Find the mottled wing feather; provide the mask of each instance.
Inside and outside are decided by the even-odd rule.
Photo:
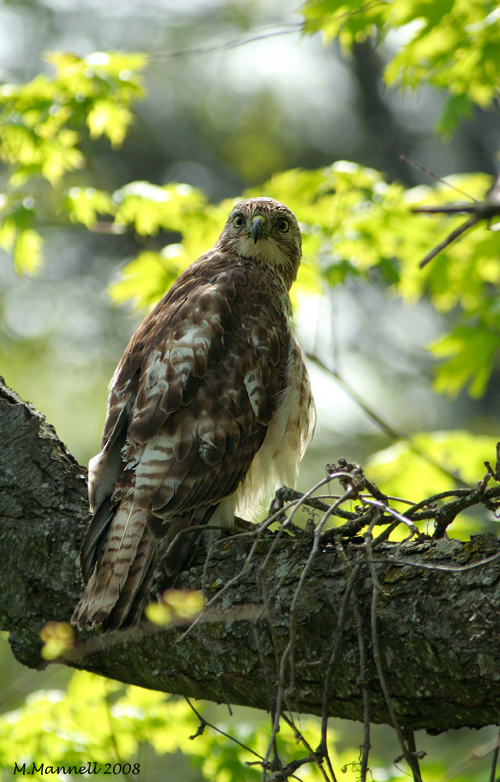
[[[240,265],[235,258],[214,256],[209,267],[199,261],[184,274],[151,313],[134,335],[113,378],[107,419],[103,437],[103,450],[96,460],[102,459],[109,448],[119,421],[128,413],[127,440],[121,454],[123,468],[113,487],[113,500],[116,505],[127,496],[133,498],[134,505],[164,520],[187,513],[197,507],[216,503],[235,491],[245,476],[265,436],[267,426],[278,404],[285,378],[287,325],[278,307],[270,307],[253,276],[255,272]],[[109,497],[110,476],[103,461],[101,473],[95,474],[96,492]]]

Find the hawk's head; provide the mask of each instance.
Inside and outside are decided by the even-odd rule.
[[[301,235],[297,220],[292,211],[282,203],[267,197],[258,197],[239,202],[232,210],[217,244],[225,250],[276,268],[289,288],[296,277],[301,257]]]

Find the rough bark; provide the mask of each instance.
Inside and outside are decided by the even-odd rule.
[[[465,566],[500,553],[500,541],[492,535],[476,536],[467,544],[454,540],[435,541],[423,535],[408,544],[382,543],[373,554],[382,594],[378,596],[377,633],[386,683],[402,727],[436,732],[465,726],[478,727],[498,722],[500,712],[500,558],[471,569],[444,571],[397,564],[398,560],[435,566]],[[142,629],[126,634],[79,636],[75,655],[68,664],[145,687],[200,698],[268,709],[272,700],[278,662],[290,638],[289,608],[311,547],[311,537],[302,533],[282,537],[264,575],[268,609],[264,611],[261,565],[275,537],[270,532],[261,538],[249,571],[224,594],[210,615],[180,641],[186,627],[175,627],[155,632]],[[79,547],[88,519],[85,470],[78,465],[41,415],[0,382],[0,628],[10,632],[10,642],[16,658],[31,668],[43,667],[39,631],[49,620],[68,621],[81,590],[78,562]],[[337,546],[327,544],[319,550],[299,597],[295,641],[294,688],[288,688],[288,700],[297,711],[321,714],[326,669],[338,630],[338,615],[351,571],[345,560],[362,562],[355,584],[362,621],[367,660],[367,683],[372,721],[392,724],[373,659],[371,620],[372,583],[369,566],[359,540]],[[352,606],[349,602],[332,680],[329,715],[362,720],[363,702],[359,678],[359,646]],[[205,574],[205,591],[209,599],[241,571],[253,541],[251,536],[224,539],[212,553]],[[183,573],[180,586],[199,589],[202,585],[205,555],[200,553],[190,570]],[[290,669],[287,665],[285,685],[289,683]]]

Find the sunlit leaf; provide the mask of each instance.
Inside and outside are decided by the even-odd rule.
[[[133,118],[130,108],[133,101],[144,96],[138,71],[145,66],[145,55],[114,53],[96,53],[83,59],[72,54],[55,52],[46,57],[55,68],[55,74],[51,76],[40,75],[25,85],[7,84],[0,88],[0,157],[11,165],[13,182],[16,187],[39,173],[55,185],[65,173],[83,165],[84,155],[79,147],[83,126],[87,124],[94,138],[106,134],[114,146],[120,145]]]
[[[170,252],[158,253],[151,251],[146,251],[130,262],[122,269],[119,280],[109,286],[108,290],[112,300],[117,304],[132,301],[136,307],[141,308],[151,306],[165,293],[176,278],[180,270],[177,264],[174,245],[174,253]]]
[[[94,103],[87,116],[87,123],[93,138],[99,138],[102,134],[106,134],[115,148],[121,145],[125,137],[127,130],[133,119],[133,115],[126,107],[118,105],[113,101],[109,100],[99,100]]]
[[[71,189],[62,203],[61,208],[68,213],[71,220],[75,222],[79,222],[90,228],[95,224],[98,215],[113,214],[115,210],[111,198],[107,193],[91,188],[85,188],[75,187]]]
[[[497,98],[500,73],[500,58],[498,54],[500,42],[499,9],[495,0],[441,0],[435,3],[424,0],[393,0],[389,2],[360,3],[356,0],[309,0],[300,8],[305,18],[304,29],[307,34],[321,31],[327,41],[338,40],[345,52],[350,51],[355,44],[371,36],[379,45],[389,33],[399,33],[404,43],[388,50],[389,56],[384,76],[388,85],[400,84],[413,89],[428,85],[447,92],[448,96],[438,127],[439,131],[448,134],[455,130],[458,120],[471,114],[471,103],[486,108]]]
[[[195,619],[199,615],[203,608],[205,602],[203,593],[195,590],[168,590],[163,593],[158,601],[150,604],[146,607],[146,613],[147,617],[152,623],[165,626],[179,620],[183,621]]]
[[[492,332],[488,330],[482,324],[475,327],[458,326],[450,333],[435,342],[430,346],[430,350],[438,357],[451,357],[436,370],[435,388],[438,392],[447,394],[452,397],[456,396],[463,387],[470,382],[469,392],[472,397],[478,398],[483,394],[492,371],[493,360],[496,352],[500,346],[500,331]]]
[[[34,274],[37,270],[41,261],[41,250],[43,242],[42,238],[39,233],[30,228],[19,232],[14,242],[13,254],[16,271],[20,274]]]

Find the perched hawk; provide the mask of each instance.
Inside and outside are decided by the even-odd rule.
[[[176,535],[192,525],[232,525],[236,508],[242,514],[282,483],[293,484],[299,463],[312,430],[313,408],[307,371],[292,329],[289,290],[297,274],[301,256],[301,236],[296,217],[286,206],[270,198],[259,197],[240,202],[233,209],[217,242],[180,276],[135,332],[112,378],[101,452],[89,464],[89,497],[93,517],[82,545],[81,566],[86,589],[71,619],[81,629],[101,624],[105,630],[133,626],[141,617],[153,573],[160,560],[172,584],[192,549],[197,533]]]

